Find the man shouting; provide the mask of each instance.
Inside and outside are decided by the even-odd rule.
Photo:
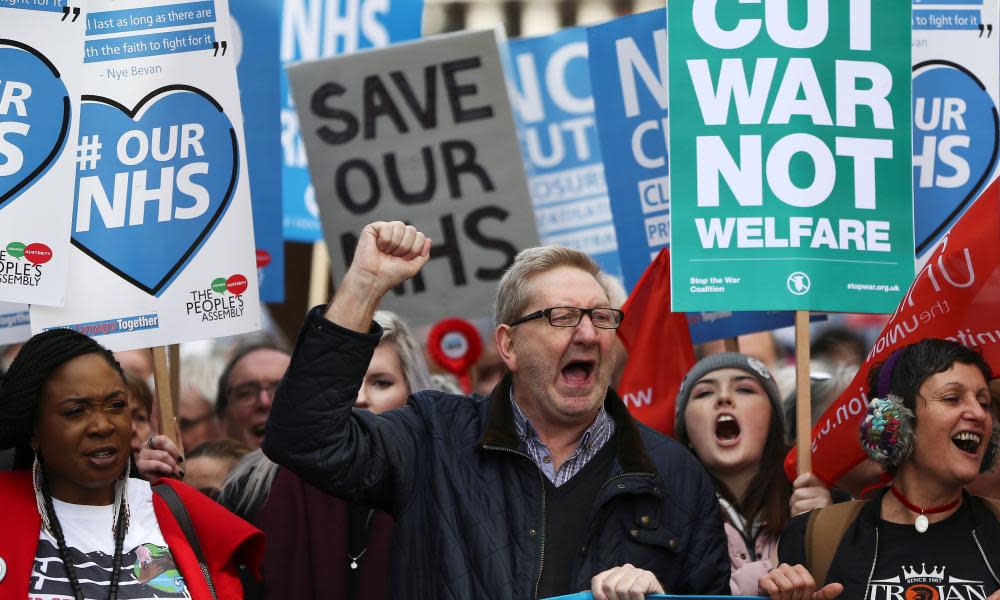
[[[596,264],[582,252],[560,247],[531,248],[520,253],[499,283],[495,305],[497,348],[508,372],[489,397],[465,397],[433,391],[414,392],[405,407],[379,415],[352,408],[381,332],[371,319],[384,294],[417,273],[428,260],[431,241],[414,228],[399,222],[378,222],[364,227],[351,265],[328,307],[311,312],[300,334],[290,366],[276,393],[263,445],[267,455],[333,495],[390,512],[396,519],[391,570],[392,598],[528,600],[592,589],[597,599],[642,598],[645,593],[728,594],[730,562],[714,490],[711,481],[693,456],[673,441],[635,422],[608,383],[616,359],[614,337],[623,315],[611,307]]]

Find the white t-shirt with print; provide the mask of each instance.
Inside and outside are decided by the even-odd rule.
[[[189,593],[164,540],[154,513],[151,488],[148,482],[137,479],[128,479],[130,521],[124,544],[118,599],[143,600],[158,598],[190,598]],[[53,498],[53,503],[77,577],[86,600],[105,600],[109,593],[115,544],[112,532],[113,506],[90,506],[69,504]],[[42,528],[29,587],[29,600],[73,600],[74,595],[54,538]]]

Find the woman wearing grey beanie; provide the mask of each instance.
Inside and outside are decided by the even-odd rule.
[[[675,429],[677,439],[691,450],[705,467],[715,484],[727,535],[732,568],[730,585],[733,595],[754,595],[758,593],[757,580],[777,564],[777,541],[790,518],[790,503],[793,487],[784,476],[783,462],[788,449],[784,441],[784,429],[779,393],[771,373],[760,360],[738,353],[722,353],[705,357],[692,368],[683,381],[677,397]],[[796,480],[796,494],[812,499],[810,508],[829,504],[829,494],[813,476]]]

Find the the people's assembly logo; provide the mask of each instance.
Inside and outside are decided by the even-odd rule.
[[[934,567],[928,572],[923,562],[919,571],[912,566],[901,568],[902,575],[891,578],[871,581],[868,597],[872,600],[984,600],[987,596],[984,581],[962,579],[945,573],[946,567]]]
[[[185,307],[188,315],[198,315],[203,322],[217,321],[241,317],[244,310],[244,301],[242,294],[248,289],[248,280],[243,274],[236,274],[227,278],[223,277],[215,278],[207,288],[190,291]]]
[[[21,242],[13,241],[0,248],[0,284],[12,285],[26,287],[38,287],[44,274],[43,265],[52,259],[53,253],[50,247],[42,243],[33,243],[25,244]]]

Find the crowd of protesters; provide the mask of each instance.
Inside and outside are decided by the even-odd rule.
[[[1000,496],[995,469],[1000,428],[990,386],[994,371],[979,354],[951,341],[926,340],[898,350],[870,373],[868,413],[859,436],[869,457],[830,488],[808,472],[789,482],[781,464],[795,441],[794,375],[772,332],[742,338],[740,354],[707,344],[677,393],[675,440],[635,422],[613,387],[622,362],[616,340],[622,295],[586,254],[549,246],[522,251],[497,285],[495,340],[471,397],[444,375],[431,376],[418,339],[398,315],[377,309],[384,294],[417,273],[428,260],[430,241],[410,226],[396,222],[370,224],[362,232],[351,266],[328,305],[310,311],[292,350],[272,339],[237,345],[223,358],[184,359],[175,437],[159,431],[149,352],[110,353],[93,340],[65,329],[47,332],[4,354],[7,370],[0,387],[0,471],[0,598],[541,598],[591,590],[596,598],[640,598],[645,594],[768,595],[774,598],[871,598],[905,566],[932,565],[973,586],[970,597],[1000,599],[1000,505],[982,498]],[[846,389],[867,354],[866,338],[849,328],[831,327],[813,340],[810,379],[814,420]]]

